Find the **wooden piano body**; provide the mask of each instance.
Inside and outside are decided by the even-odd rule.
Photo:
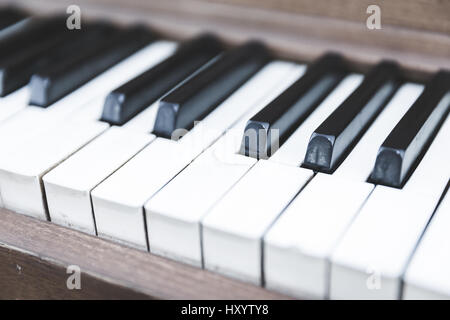
[[[406,70],[412,80],[420,81],[439,68],[450,68],[450,0],[342,0],[336,1],[314,0],[285,0],[279,1],[257,0],[172,0],[168,1],[148,0],[78,0],[83,18],[106,18],[122,23],[143,22],[158,30],[168,38],[185,39],[199,32],[207,30],[217,34],[231,44],[237,43],[249,38],[261,39],[271,47],[280,57],[309,62],[327,50],[341,53],[353,62],[355,70],[364,72],[371,65],[382,58],[397,60]],[[147,298],[180,299],[210,298],[217,299],[286,299],[284,295],[175,262],[144,252],[132,249],[75,231],[0,209],[0,298]],[[34,1],[20,0],[13,3],[36,13],[64,12],[72,2],[68,0],[46,0]],[[82,272],[82,290],[68,290],[66,286],[67,275],[66,268],[70,265],[78,265]],[[369,30],[366,25],[367,7],[376,3],[381,9],[381,29]],[[2,4],[14,1],[0,1]]]

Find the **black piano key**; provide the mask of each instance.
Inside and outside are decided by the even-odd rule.
[[[242,141],[240,153],[244,155],[254,157],[258,159],[264,159],[270,157],[276,150],[297,128],[335,87],[341,80],[347,72],[346,64],[340,56],[335,54],[327,54],[316,61],[307,69],[306,73],[275,99],[260,111],[247,122]],[[277,133],[276,136],[271,135],[274,129]]]
[[[7,7],[9,8],[6,8],[0,9],[0,30],[10,26],[14,24],[27,17],[26,13],[20,10],[13,8]]]
[[[427,84],[423,92],[391,132],[381,146],[378,152],[374,168],[369,179],[372,182],[398,188],[403,186],[425,153],[443,122],[449,114],[450,108],[450,71],[439,71]]]
[[[15,55],[19,52],[24,51],[38,43],[44,41],[50,37],[55,37],[67,30],[65,17],[57,16],[46,18],[33,18],[16,28],[11,32],[0,38],[0,59],[6,59]]]
[[[102,23],[91,25],[84,24],[83,29],[74,31],[66,29],[63,33],[48,38],[43,41],[36,43],[31,47],[26,50],[19,52],[11,58],[0,60],[0,96],[2,97],[27,84],[32,74],[38,71],[47,64],[52,64],[56,61],[61,61],[72,55],[76,55],[80,47],[89,46],[94,42],[98,41],[109,34],[114,30],[111,26]]]
[[[98,41],[86,47],[80,48],[77,54],[68,58],[64,61],[54,64],[49,64],[46,70],[32,75],[30,82],[30,104],[37,106],[46,107],[63,97],[122,60],[151,42],[155,39],[155,35],[145,28],[137,27],[113,33],[113,35],[107,37],[102,41]]]
[[[222,45],[216,37],[209,35],[203,35],[181,45],[173,55],[169,57],[159,64],[118,88],[109,94],[106,99],[102,114],[101,120],[114,125],[122,125],[150,105],[207,62],[222,51]]]
[[[393,62],[384,61],[380,63],[371,69],[357,89],[315,130],[311,136],[303,165],[308,168],[327,173],[333,172],[351,150],[355,144],[388,102],[397,89],[401,82],[400,71],[397,65]]]
[[[154,133],[160,137],[171,138],[172,133],[177,129],[190,130],[193,126],[195,121],[200,121],[252,76],[271,60],[271,56],[265,46],[258,42],[252,41],[229,51],[225,53],[210,65],[200,71],[190,79],[161,99],[154,127]]]

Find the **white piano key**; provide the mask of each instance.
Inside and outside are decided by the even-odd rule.
[[[350,181],[319,173],[293,201],[265,236],[264,241],[264,267],[265,283],[268,288],[301,297],[309,296],[319,298],[326,298],[328,293],[328,278],[329,264],[328,259],[335,245],[373,189],[373,185],[363,182]]]
[[[24,87],[0,99],[0,122],[4,121],[14,114],[25,108],[27,105],[29,100],[30,94],[28,87]]]
[[[148,134],[130,131],[120,127],[112,127],[47,174],[43,178],[49,214],[51,221],[60,225],[71,227],[88,233],[95,234],[95,226],[92,209],[90,192],[94,188],[153,140],[156,136]]]
[[[202,263],[200,236],[200,223],[210,207],[216,202],[256,163],[255,159],[238,154],[244,129],[247,121],[252,115],[264,107],[292,83],[302,75],[305,69],[303,66],[294,66],[286,77],[253,109],[215,143],[146,203],[145,209],[148,226],[148,234],[151,252],[195,265],[200,267]],[[171,235],[177,234],[176,239]],[[170,201],[176,197],[177,201]]]
[[[363,80],[363,76],[358,74],[351,74],[343,79],[340,83],[303,123],[280,147],[268,160],[289,165],[299,166],[303,162],[310,136],[317,127],[354,91]]]
[[[269,93],[286,75],[292,67],[292,64],[277,61],[269,64],[253,77],[191,130],[179,141],[157,138],[137,155],[92,191],[92,198],[98,235],[142,249],[147,249],[146,231],[143,207],[146,201],[150,198],[204,150],[209,146],[228,128]]]
[[[377,186],[340,242],[332,255],[331,279],[330,298],[389,299],[396,299],[400,298],[401,279],[408,261],[450,178],[450,151],[447,146],[450,138],[450,118],[447,118],[424,157],[402,190],[389,187]]]
[[[262,239],[265,232],[277,218],[283,210],[314,174],[311,170],[279,164],[265,160],[260,160],[210,211],[202,221],[203,249],[203,255],[205,268],[214,271],[249,282],[256,284],[261,284],[262,278]]]
[[[360,208],[373,190],[374,186],[365,182],[370,173],[378,151],[378,147],[396,124],[421,93],[423,86],[414,84],[405,84],[397,93],[363,136],[349,155],[332,175],[318,174],[312,181],[291,204],[267,234],[265,240],[265,274],[267,287],[300,296],[307,294],[326,299],[328,295],[329,275],[329,258],[333,249],[352,221]],[[303,272],[289,272],[294,269],[288,267],[294,262]]]
[[[57,134],[51,129],[40,134],[34,138],[27,141],[22,148],[18,148],[0,159],[0,187],[3,204],[6,208],[28,215],[43,219],[47,218],[45,198],[42,188],[42,176],[52,168],[104,131],[108,126],[107,124],[96,122],[82,124],[67,121],[59,129]]]
[[[411,261],[408,265],[404,279],[403,299],[450,299],[450,278],[448,274],[450,267],[450,235],[448,231],[450,224],[450,193],[448,192],[440,204],[416,250]]]

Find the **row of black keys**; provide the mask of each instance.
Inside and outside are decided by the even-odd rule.
[[[175,54],[109,94],[106,100],[101,120],[116,125],[122,125],[162,96],[153,132],[160,137],[170,138],[176,129],[191,129],[195,121],[201,120],[274,57],[263,44],[253,41],[226,51],[220,40],[211,35],[202,35],[180,45]],[[122,29],[105,22],[84,24],[81,31],[67,30],[64,17],[30,19],[14,30],[0,37],[0,95],[4,96],[28,83],[31,90],[30,105],[47,107],[110,67],[139,49],[158,39],[158,35],[147,28],[137,27]],[[383,61],[371,69],[361,84],[312,134],[303,165],[318,171],[330,173],[335,170],[381,111],[404,80],[400,69],[394,62]],[[282,144],[290,135],[314,110],[350,71],[346,62],[338,54],[327,54],[310,65],[305,74],[257,114],[247,123],[240,153],[258,158],[270,156],[274,152],[271,134],[273,129],[277,130],[278,145]],[[427,84],[423,93],[397,125],[381,146],[371,178],[372,182],[398,187],[402,186],[425,152],[433,137],[448,114],[450,106],[444,99],[450,94],[450,72],[440,70]],[[19,11],[11,20],[1,18],[13,15],[0,10],[0,24],[4,28],[23,18]]]

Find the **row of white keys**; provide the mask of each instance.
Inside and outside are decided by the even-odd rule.
[[[205,149],[209,146],[233,124],[259,101],[283,78],[286,73],[277,71],[277,62],[269,64],[248,81],[178,141],[162,138],[157,138],[137,155],[92,191],[92,199],[98,234],[100,236],[118,241],[140,249],[147,250],[147,240],[143,206],[147,200],[165,185]]]
[[[195,160],[145,204],[146,219],[148,223],[148,235],[151,252],[198,266],[202,265],[200,225],[201,220],[212,206],[256,163],[256,159],[238,154],[245,126],[248,120],[256,113],[281,93],[304,73],[305,66],[283,62],[279,62],[273,66],[279,73],[284,75],[277,87],[268,91],[268,95],[253,108],[234,126],[223,136]],[[277,76],[274,71],[270,77]]]
[[[47,217],[46,207],[44,203],[45,195],[40,185],[42,176],[82,147],[107,128],[108,124],[99,122],[87,117],[73,117],[72,114],[82,107],[82,103],[90,100],[94,97],[103,97],[117,86],[129,80],[163,59],[172,53],[175,45],[169,42],[158,42],[139,51],[107,71],[76,91],[46,109],[35,107],[28,107],[0,125],[0,131],[15,138],[9,140],[5,139],[0,142],[0,148],[7,154],[0,163],[0,169],[4,177],[0,185],[0,190],[4,206],[7,208],[43,219]],[[21,193],[25,190],[30,193],[33,189],[32,201],[25,202],[20,199],[28,193]],[[34,157],[39,159],[39,164],[34,167],[33,162]],[[16,159],[23,158],[28,159],[29,165]],[[72,138],[78,132],[85,132],[76,139]],[[15,179],[26,175],[31,179]],[[100,99],[93,99],[100,104]],[[97,107],[88,103],[87,106]],[[79,175],[80,171],[74,174]],[[108,78],[113,76],[113,80]],[[104,168],[109,168],[106,164]]]
[[[304,158],[294,160],[286,165],[286,161],[280,161],[283,157],[272,160],[278,153],[291,156],[295,153],[294,149],[299,147],[299,139],[305,140],[304,148],[306,152],[307,137],[298,134],[301,127],[310,128],[309,135],[315,128],[314,121],[320,122],[348,96],[360,82],[363,77],[356,75],[352,75],[345,78],[305,121],[296,132],[296,145],[288,139],[268,161],[263,161],[254,166],[212,210],[207,214],[202,223],[203,227],[203,255],[205,267],[225,274],[256,283],[261,283],[261,261],[262,253],[261,242],[264,233],[288,203],[312,176],[313,171],[295,167]],[[258,215],[252,207],[259,207],[259,201],[264,209],[259,222],[261,228],[253,230],[252,223],[242,225],[241,221],[249,221],[258,220]],[[284,183],[278,177],[284,177],[286,172],[290,173],[286,179],[286,184],[292,187],[291,193],[284,193]],[[240,195],[235,193],[235,189],[245,193],[243,201],[235,201]],[[234,229],[221,229],[222,222],[224,226],[234,225]],[[240,263],[233,255],[246,258]],[[234,207],[227,212],[222,209],[228,206]],[[259,194],[266,194],[266,192],[272,196],[259,196]],[[291,149],[292,153],[286,152],[284,148]],[[241,208],[240,204],[245,204],[247,208]],[[241,244],[240,249],[235,248],[237,244]],[[249,233],[255,238],[248,238]],[[229,249],[223,251],[228,245]],[[271,207],[274,203],[277,207]],[[266,182],[261,183],[261,179]],[[214,246],[219,246],[216,250]]]
[[[265,238],[265,259],[264,264],[267,287],[297,296],[312,296],[325,299],[328,295],[329,269],[329,259],[333,249],[338,241],[350,224],[356,214],[375,186],[365,182],[373,166],[379,146],[417,98],[423,90],[423,86],[415,84],[405,84],[399,90],[364,135],[345,160],[332,175],[319,173],[291,204],[267,234]]]
[[[448,274],[450,269],[450,235],[448,231],[450,224],[450,192],[447,193],[440,204],[416,250],[412,259],[408,266],[404,279],[404,284],[403,299],[450,299],[450,278]]]
[[[450,138],[450,117],[447,117],[430,147],[410,178],[402,189],[398,189],[382,186],[377,186],[336,248],[332,255],[332,261],[330,298],[387,299],[398,299],[401,294],[401,280],[408,262],[424,229],[433,213],[438,202],[450,178],[450,150],[447,145]]]

